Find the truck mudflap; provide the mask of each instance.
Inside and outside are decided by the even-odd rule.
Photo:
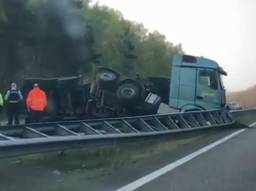
[[[87,146],[92,146],[109,144],[113,144],[123,140],[130,140],[135,141],[140,138],[168,135],[174,133],[180,133],[190,131],[229,126],[233,124],[234,122],[229,112],[224,110],[214,110],[210,111],[201,111],[181,113],[163,114],[144,116],[117,118],[107,119],[85,120],[76,121],[56,122],[47,123],[27,124],[16,126],[0,126],[0,158],[3,157],[27,154],[69,149]]]

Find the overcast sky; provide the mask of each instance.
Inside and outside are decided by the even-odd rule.
[[[98,3],[106,5],[122,12],[125,18],[143,23],[150,31],[157,30],[166,36],[167,39],[175,44],[181,43],[186,53],[210,58],[217,61],[228,72],[229,76],[224,78],[225,85],[228,91],[235,91],[247,88],[256,84],[256,69],[255,65],[256,61],[256,0],[156,0],[99,0]]]

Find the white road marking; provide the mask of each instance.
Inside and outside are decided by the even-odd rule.
[[[255,122],[251,124],[250,123],[249,127],[253,127],[256,126],[256,122]]]
[[[117,191],[133,191],[146,184],[163,175],[188,162],[198,156],[204,153],[225,142],[241,133],[245,131],[247,129],[241,129],[221,139],[202,148],[180,159],[161,168],[155,171],[128,184],[116,190]],[[256,122],[251,124],[250,123],[249,127],[252,127],[256,125]]]

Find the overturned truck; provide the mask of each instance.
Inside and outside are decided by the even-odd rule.
[[[60,78],[50,78],[46,79],[34,78],[25,78],[23,84],[23,91],[25,96],[34,83],[39,83],[42,88],[46,91],[49,103],[45,115],[46,120],[86,119],[101,118],[107,118],[140,115],[148,115],[158,113],[205,110],[218,109],[224,108],[226,103],[225,92],[221,77],[223,75],[227,75],[225,71],[214,61],[206,58],[187,55],[176,55],[173,60],[172,65],[172,73],[170,73],[170,78],[154,77],[143,78],[138,75],[131,77],[127,77],[109,68],[101,67],[97,69],[92,80],[87,80],[80,76]]]

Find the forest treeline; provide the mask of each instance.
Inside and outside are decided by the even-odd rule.
[[[90,75],[96,66],[107,66],[129,75],[135,75],[135,73],[139,73],[144,76],[168,76],[170,72],[170,65],[173,54],[182,52],[182,45],[175,45],[167,41],[165,36],[156,31],[150,32],[141,24],[125,19],[120,12],[105,6],[101,6],[97,4],[91,5],[89,1],[81,0],[0,0],[0,85],[5,87],[12,81],[19,81],[24,77],[41,77],[68,76],[80,74]]]

